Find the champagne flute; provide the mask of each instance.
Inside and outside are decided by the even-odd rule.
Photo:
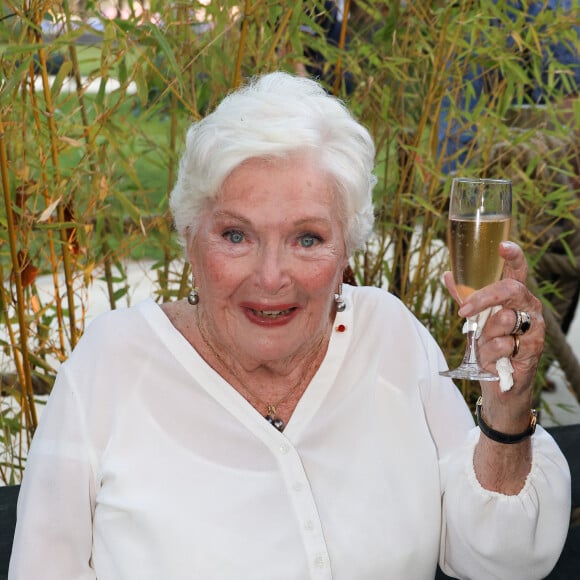
[[[499,280],[503,269],[503,260],[500,256],[498,247],[500,242],[508,240],[510,231],[512,206],[511,180],[468,178],[453,178],[450,199],[448,230],[448,244],[452,269],[460,302],[464,301],[473,292]],[[487,320],[489,309],[476,316],[468,318],[463,328],[467,341],[466,349],[462,363],[455,369],[439,373],[450,378],[486,381],[498,381],[498,376],[481,368],[477,348],[478,322]]]

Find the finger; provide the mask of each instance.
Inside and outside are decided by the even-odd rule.
[[[458,312],[460,316],[467,317],[472,316],[488,308],[498,306],[502,306],[509,309],[514,308],[521,310],[528,310],[528,306],[532,301],[532,295],[523,283],[513,278],[505,278],[502,280],[489,285],[471,294],[461,306]]]
[[[535,313],[530,330],[524,334],[516,336],[511,334],[511,326],[513,314],[512,309],[501,309],[488,319],[487,323],[483,329],[479,342],[480,354],[483,360],[495,362],[499,358],[506,356],[512,359],[514,366],[521,370],[528,370],[536,367],[544,347],[545,324],[541,313]],[[518,349],[514,348],[517,342]]]
[[[445,271],[443,275],[443,280],[446,287],[453,298],[455,300],[460,303],[460,299],[458,295],[453,275],[451,271]]]
[[[517,320],[517,317],[515,309],[509,308],[501,308],[488,319],[488,323],[486,325],[486,335],[504,337],[507,336],[511,336],[513,328],[514,328]]]
[[[488,370],[493,371],[497,365],[497,361],[501,358],[509,358],[514,370],[514,382],[518,385],[527,388],[531,385],[544,345],[543,334],[538,333],[534,335],[517,337],[511,335],[505,336],[500,336],[487,340],[482,337],[478,344],[481,365]]]
[[[471,295],[458,311],[459,316],[471,317],[488,308],[492,308],[496,310],[488,319],[483,329],[484,340],[511,335],[517,320],[516,310],[522,312],[529,316],[529,325],[525,333],[526,338],[533,333],[543,338],[544,330],[544,323],[542,313],[542,303],[521,283],[514,279],[504,279]],[[493,308],[501,305],[501,309]]]
[[[499,253],[504,260],[503,278],[511,278],[519,281],[525,283],[527,278],[528,268],[526,259],[522,250],[518,245],[509,241],[501,243],[499,247]]]

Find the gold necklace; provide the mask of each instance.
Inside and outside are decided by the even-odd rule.
[[[304,371],[301,375],[298,381],[284,396],[274,403],[268,403],[259,397],[245,385],[236,372],[225,361],[209,341],[203,329],[199,314],[199,310],[196,309],[196,315],[199,332],[202,339],[205,345],[222,366],[225,369],[235,378],[244,391],[260,403],[266,410],[264,418],[279,431],[282,432],[286,426],[284,421],[277,415],[277,408],[288,400],[293,393],[302,385],[308,373],[312,370],[311,366],[319,353],[325,338],[324,334],[313,351],[313,355],[304,366]],[[247,396],[243,397],[251,404]]]

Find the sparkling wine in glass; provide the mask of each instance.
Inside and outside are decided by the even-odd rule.
[[[512,203],[511,180],[464,178],[453,178],[450,201],[448,228],[448,243],[452,269],[460,301],[463,302],[473,292],[499,280],[503,269],[503,260],[500,256],[498,247],[501,242],[509,239]],[[486,321],[488,312],[467,319],[463,329],[467,339],[466,349],[462,363],[455,369],[439,373],[452,378],[486,381],[498,381],[498,376],[481,368],[477,349],[478,321],[481,317]]]

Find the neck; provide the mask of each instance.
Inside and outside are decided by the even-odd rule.
[[[197,326],[203,349],[202,356],[210,366],[223,377],[255,408],[280,430],[282,430],[312,378],[318,369],[324,357],[329,339],[328,333],[324,333],[310,343],[310,347],[287,361],[279,361],[278,364],[260,363],[249,369],[245,367],[229,353],[225,353],[217,345],[220,341],[213,341],[197,311]]]

